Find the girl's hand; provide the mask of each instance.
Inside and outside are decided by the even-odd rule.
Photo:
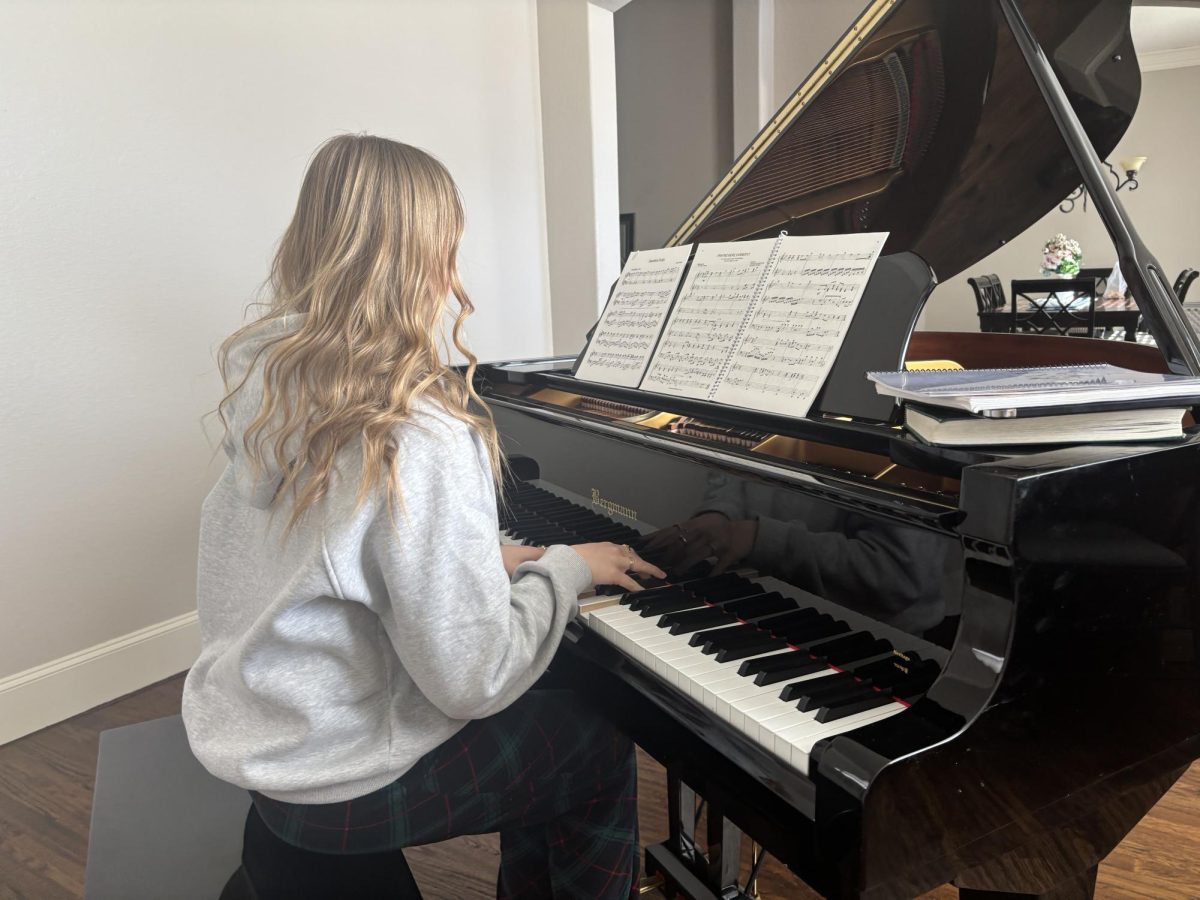
[[[610,543],[579,544],[572,547],[584,560],[588,564],[594,585],[616,584],[632,592],[639,591],[643,588],[626,573],[632,572],[666,579],[666,573],[652,564],[642,559],[629,546]]]
[[[513,545],[502,545],[500,549],[505,569],[511,581],[517,567],[525,562],[538,560],[545,554],[545,547]]]

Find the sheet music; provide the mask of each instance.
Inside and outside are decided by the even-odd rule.
[[[698,248],[678,300],[641,386],[642,390],[708,400],[737,338],[771,255],[775,239],[748,242],[701,244]]]
[[[627,261],[576,373],[576,377],[609,384],[636,387],[642,378],[690,254],[691,245],[659,250],[633,252]]]
[[[887,235],[881,232],[841,235],[784,237],[758,301],[748,318],[713,399],[718,402],[799,417],[806,415],[833,365]]]

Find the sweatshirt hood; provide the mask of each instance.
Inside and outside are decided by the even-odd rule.
[[[255,508],[266,509],[270,507],[283,480],[283,473],[273,455],[267,456],[265,470],[260,470],[249,456],[244,445],[244,434],[261,410],[264,390],[263,373],[265,355],[259,353],[267,343],[298,329],[304,318],[304,314],[292,314],[259,323],[231,348],[227,360],[228,385],[241,385],[227,410],[228,428],[223,446],[232,468],[237,492]]]

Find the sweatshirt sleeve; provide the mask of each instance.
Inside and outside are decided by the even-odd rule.
[[[483,718],[502,710],[526,691],[547,668],[567,624],[577,612],[578,595],[592,584],[585,560],[567,546],[550,547],[540,560],[521,564],[510,583],[500,553],[494,488],[481,441],[466,424],[438,415],[401,428],[394,471],[401,498],[392,514],[383,507],[368,526],[364,551],[367,577],[384,589],[373,592],[372,602],[402,665],[425,696],[447,716],[457,719]]]

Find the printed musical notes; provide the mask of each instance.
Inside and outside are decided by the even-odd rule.
[[[578,377],[797,417],[806,416],[832,368],[887,235],[869,234],[781,237],[767,240],[698,245],[675,303],[671,305],[690,247],[634,255],[616,288],[577,373]]]
[[[636,251],[631,254],[608,302],[576,373],[578,378],[635,388],[641,381],[690,254],[691,246],[687,246],[653,251]]]
[[[708,400],[736,342],[772,254],[776,241],[768,239],[758,241],[699,245],[695,256],[658,348],[641,385],[643,390]]]
[[[783,237],[756,303],[749,309],[737,345],[733,348],[719,384],[710,400],[793,416],[805,416],[834,363],[887,234],[872,234]]]

